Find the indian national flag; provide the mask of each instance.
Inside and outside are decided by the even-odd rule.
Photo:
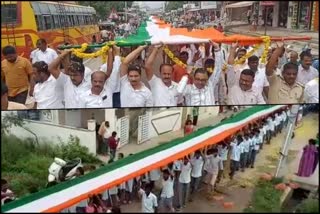
[[[183,44],[202,43],[206,43],[210,40],[220,43],[225,43],[230,44],[233,42],[238,41],[240,45],[250,45],[260,43],[263,41],[260,37],[251,37],[242,35],[238,35],[226,36],[224,34],[213,28],[202,29],[195,29],[189,30],[186,28],[174,28],[171,24],[167,24],[163,21],[155,17],[150,17],[149,20],[141,24],[139,28],[137,29],[137,33],[126,38],[116,40],[119,46],[133,46],[146,44],[150,45],[159,44],[161,41],[165,44]]]

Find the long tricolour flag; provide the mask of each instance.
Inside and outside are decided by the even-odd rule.
[[[218,143],[224,139],[240,130],[248,124],[268,115],[284,107],[283,105],[269,106],[266,105],[262,106],[257,106],[249,108],[228,119],[214,126],[202,128],[191,134],[182,138],[179,138],[144,151],[135,154],[98,169],[79,178],[64,182],[52,187],[27,196],[15,201],[8,203],[1,207],[1,211],[13,213],[18,212],[58,212],[88,198],[89,194],[96,194],[101,193],[115,186],[152,170],[166,165],[193,152],[206,146]]]
[[[171,24],[167,24],[163,21],[155,17],[150,17],[146,22],[142,23],[140,27],[137,30],[136,34],[131,35],[126,38],[117,39],[117,45],[122,46],[133,46],[146,44],[150,45],[162,43],[167,44],[181,44],[202,43],[206,43],[212,40],[219,43],[225,43],[229,44],[233,42],[238,41],[242,45],[248,45],[260,43],[263,41],[260,37],[253,37],[241,35],[237,35],[227,36],[222,33],[214,28],[200,29],[194,29],[190,30],[186,28],[174,28]]]

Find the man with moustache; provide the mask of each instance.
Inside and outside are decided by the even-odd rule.
[[[211,41],[215,51],[215,58],[216,64],[212,75],[208,78],[208,72],[202,68],[195,69],[193,85],[187,84],[188,80],[188,75],[183,76],[179,84],[178,89],[178,93],[185,97],[185,101],[187,106],[196,106],[215,105],[214,89],[218,82],[219,81],[222,68],[222,55],[218,44]]]
[[[32,96],[35,84],[35,76],[33,71],[32,66],[28,59],[18,56],[15,47],[11,46],[6,46],[2,49],[2,53],[5,59],[1,63],[1,78],[3,82],[7,84],[8,90],[8,100],[13,102],[17,102],[23,104],[25,104],[28,94],[28,90],[30,86],[29,95]]]
[[[268,100],[268,104],[277,104],[300,103],[304,102],[303,101],[304,86],[297,81],[298,69],[298,65],[290,62],[284,65],[283,69],[280,75],[275,72],[278,59],[282,52],[284,48],[283,44],[279,43],[277,49],[273,53],[270,58],[266,66],[266,74],[270,85],[269,90]]]
[[[86,96],[83,99],[82,94],[90,92],[87,91],[91,90],[92,78],[90,83],[90,78],[85,78],[85,66],[81,63],[73,61],[72,60],[69,64],[65,63],[67,75],[59,70],[59,65],[63,62],[69,61],[68,58],[70,56],[71,50],[63,51],[62,54],[49,65],[49,71],[51,74],[57,81],[61,85],[63,85],[64,98],[65,102],[65,108],[79,108],[84,107],[87,105],[81,101],[80,97],[82,97],[83,102]],[[115,57],[112,72],[110,78],[107,83],[109,89],[113,90],[119,80],[118,75],[119,67],[121,62],[120,55],[120,48],[113,46],[109,51],[115,50]],[[102,103],[98,104],[88,104],[88,106],[97,107],[104,107]],[[85,102],[93,102],[93,100],[89,101],[90,99]],[[92,77],[94,73],[92,73],[91,76]],[[104,76],[101,73],[100,76]]]
[[[230,88],[228,96],[228,105],[244,105],[261,104],[265,104],[265,102],[263,98],[261,93],[257,89],[253,87],[254,77],[255,79],[255,74],[252,70],[248,69],[244,69],[241,73],[240,78],[238,82]]]
[[[175,210],[173,206],[174,188],[174,176],[170,173],[168,169],[164,169],[163,172],[162,187],[160,195],[160,199],[159,206],[163,209],[168,209],[163,211],[167,211],[174,212]]]
[[[161,47],[161,45],[156,45],[153,49],[145,64],[145,68],[147,79],[149,83],[153,97],[154,102],[154,106],[176,106],[183,101],[182,97],[178,95],[177,88],[178,84],[170,79],[172,79],[173,66],[169,64],[161,64],[160,69],[160,78],[153,74],[152,65],[157,55],[158,51]]]
[[[303,85],[314,79],[319,77],[319,72],[313,67],[312,66],[312,56],[310,52],[305,51],[300,54],[300,59],[301,63],[299,66],[297,78],[297,82],[299,82]]]
[[[136,65],[130,65],[131,62],[137,58],[140,54],[147,46],[141,46],[136,49],[128,55],[126,57],[121,64],[120,69],[120,81],[121,87],[120,91],[121,101],[121,107],[153,107],[153,100],[151,91],[147,88],[141,80],[141,70],[140,66]]]

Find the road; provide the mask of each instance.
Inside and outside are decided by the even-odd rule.
[[[279,155],[280,148],[285,138],[285,131],[278,135],[272,140],[270,145],[264,145],[264,149],[259,151],[254,169],[249,168],[244,172],[239,172],[235,175],[234,180],[230,180],[227,178],[223,179],[217,188],[223,193],[216,193],[217,196],[223,196],[223,200],[221,201],[208,200],[203,190],[195,194],[195,201],[187,203],[187,207],[181,212],[241,212],[247,206],[250,201],[254,185],[257,181],[262,173],[268,172],[274,174],[276,169],[277,163],[279,159]],[[296,155],[307,142],[309,138],[314,138],[319,127],[318,114],[309,114],[302,120],[304,121],[302,126],[295,131],[296,135],[289,149],[297,152],[289,152],[289,157],[287,162],[288,170],[285,174],[288,179],[296,171],[298,163]],[[131,205],[121,205],[122,212],[140,212],[141,208],[141,202],[135,200]],[[234,206],[231,208],[224,208],[223,203],[225,202],[233,202]],[[227,170],[229,170],[227,166]]]

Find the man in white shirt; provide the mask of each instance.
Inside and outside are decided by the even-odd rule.
[[[141,68],[136,65],[128,65],[134,60],[135,60],[146,47],[147,46],[140,46],[132,52],[125,58],[121,64],[120,69],[121,87],[120,91],[121,101],[121,107],[153,107],[153,99],[151,91],[147,88],[141,80]]]
[[[173,167],[174,181],[174,197],[173,201],[174,205],[175,208],[179,208],[180,201],[179,190],[179,179],[181,172],[181,167],[183,163],[183,162],[180,158],[179,160],[175,160],[173,163]]]
[[[109,136],[110,138],[112,134],[112,130],[111,132],[109,121],[105,121],[100,127],[98,133],[103,139],[103,145],[100,146],[104,148],[102,148],[99,150],[103,152],[102,153],[103,155],[105,150],[107,155],[109,152],[109,147],[108,142]]]
[[[159,203],[159,207],[161,207],[166,213],[166,211],[173,212],[175,211],[173,206],[174,188],[174,176],[170,173],[168,169],[164,169],[163,172],[162,187],[160,196],[161,198]],[[165,210],[166,209],[168,210]]]
[[[222,165],[222,160],[220,156],[218,154],[218,149],[214,148],[213,150],[212,148],[212,157],[210,159],[210,163],[212,171],[212,175],[209,186],[208,191],[208,193],[213,193],[213,192],[215,188],[216,182],[219,172],[219,170],[221,170],[223,166]]]
[[[253,143],[254,141],[253,145],[254,145],[251,153],[250,162],[251,168],[254,168],[254,166],[256,155],[259,151],[260,146],[262,143],[262,138],[260,134],[260,131],[258,130],[255,131],[255,136],[253,138]]]
[[[198,192],[198,190],[202,175],[202,170],[204,163],[203,157],[201,156],[201,152],[198,150],[197,150],[194,155],[194,156],[190,161],[192,167],[191,180],[191,189],[190,194],[191,192],[190,198],[191,202],[193,197],[192,197],[195,192]]]
[[[88,90],[81,94],[80,93],[79,104],[79,108],[111,108],[113,107],[112,102],[112,96],[115,86],[116,82],[113,81],[109,82],[113,84],[107,84],[105,85],[107,78],[104,72],[100,71],[97,71],[92,74],[91,83],[91,89]]]
[[[144,213],[156,213],[157,211],[158,204],[156,195],[151,192],[152,190],[151,184],[147,183],[145,187],[145,190],[141,189],[139,190],[139,194],[142,199],[141,204],[142,202],[142,207],[141,212]]]
[[[91,74],[91,88],[80,95],[80,103],[79,101],[80,108],[113,108],[113,94],[117,89],[119,82],[119,69],[121,61],[120,54],[120,48],[113,46],[113,49],[115,49],[115,58],[113,63],[112,72],[109,79],[107,79],[107,74],[102,71],[97,71]],[[111,52],[109,49],[109,58]]]
[[[179,200],[180,198],[178,210],[182,208],[180,207],[185,207],[186,205],[187,200],[189,197],[189,193],[191,178],[192,165],[190,163],[187,157],[185,157],[183,163],[181,167],[181,173],[179,177]]]
[[[246,167],[248,156],[248,155],[250,148],[250,142],[248,134],[244,134],[244,139],[242,143],[241,142],[242,152],[240,157],[241,171],[244,172]]]
[[[254,139],[255,133],[254,129],[253,131],[252,129],[248,135],[249,135],[249,151],[247,157],[246,168],[250,168],[249,167],[251,163],[251,158],[253,148],[254,150],[255,141],[255,137]]]
[[[266,104],[261,92],[256,88],[253,85],[254,80],[255,78],[255,74],[252,70],[248,69],[244,69],[241,73],[239,81],[233,85],[229,85],[228,101],[228,105],[243,105],[262,104]]]
[[[319,103],[319,78],[316,78],[310,81],[305,85],[304,94],[304,102],[307,103]]]
[[[63,101],[63,94],[61,88],[63,87],[50,73],[48,69],[48,65],[43,61],[41,61],[33,64],[33,68],[36,74],[36,75],[35,79],[37,83],[34,88],[34,91],[33,96],[36,103],[35,102],[35,107],[38,109],[53,109],[64,108]]]
[[[161,46],[154,46],[152,51],[145,64],[145,70],[148,81],[153,95],[154,105],[155,107],[172,106],[177,106],[178,104],[183,102],[183,97],[178,94],[177,90],[178,84],[172,80],[173,67],[169,64],[162,64],[160,67],[160,78],[155,75],[153,71],[153,64],[156,57]]]
[[[60,86],[62,86],[60,90],[62,90],[63,94],[63,99],[65,104],[65,108],[78,108],[79,103],[80,95],[91,88],[91,83],[87,81],[84,77],[85,68],[83,64],[76,62],[70,62],[70,65],[65,64],[66,68],[65,70],[67,74],[60,71],[59,67],[63,60],[68,60],[71,50],[63,51],[62,54],[51,63],[50,62],[48,70],[55,79]]]
[[[231,180],[232,180],[235,173],[239,167],[240,158],[241,152],[241,145],[240,145],[243,140],[242,136],[239,135],[234,141],[230,143],[231,148],[231,152],[230,161],[231,159],[230,166],[230,171],[229,175]]]
[[[219,174],[217,179],[217,183],[219,183],[221,179],[225,177],[224,172],[225,166],[226,168],[226,164],[228,157],[228,153],[229,149],[226,143],[225,142],[225,141],[221,142],[220,142],[217,147],[218,149],[218,154],[220,157],[222,161],[222,166],[223,166],[221,170],[220,169]]]
[[[302,52],[300,55],[301,64],[299,66],[298,70],[297,81],[304,85],[310,81],[314,79],[319,77],[319,73],[318,70],[313,67],[312,66],[312,57],[311,53],[307,52]]]
[[[38,38],[37,43],[38,50],[33,53],[32,58],[32,63],[39,62],[39,61],[43,61],[49,64],[58,57],[58,55],[54,49],[48,48],[48,47],[47,43],[45,39],[39,39]]]
[[[202,68],[197,69],[194,74],[194,84],[187,84],[188,80],[188,75],[183,76],[179,84],[178,89],[178,93],[182,94],[185,98],[187,106],[198,106],[215,105],[214,89],[218,82],[219,81],[222,68],[222,55],[218,44],[212,41],[215,51],[215,62],[216,60],[215,67],[213,72],[208,81],[208,75],[207,71]],[[188,72],[191,72],[190,68]]]

